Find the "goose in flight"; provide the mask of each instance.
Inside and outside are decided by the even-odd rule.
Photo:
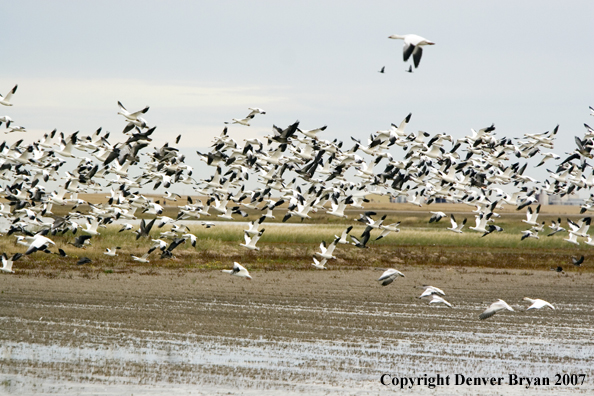
[[[86,257],[82,257],[77,261],[76,265],[82,265],[87,264],[92,262],[92,260],[90,258]]]
[[[255,107],[256,108],[251,108],[251,107],[247,109],[250,110],[250,114],[249,112],[248,117],[252,115],[261,114],[263,115],[267,113],[263,110],[263,109]]]
[[[504,310],[514,311],[515,310],[504,301],[500,299],[499,300],[491,304],[484,312],[479,315],[479,319],[483,320],[488,318],[492,316],[498,312]]]
[[[404,40],[403,55],[403,59],[406,63],[412,54],[415,68],[418,68],[423,52],[422,47],[426,45],[434,45],[435,43],[415,34],[408,34],[406,35],[392,35],[387,38],[394,39],[400,39]]]
[[[135,261],[143,263],[149,263],[148,256],[149,258],[149,253],[145,253],[145,254],[139,257],[132,254],[131,255],[132,259]]]
[[[5,106],[11,106],[14,104],[10,103],[11,96],[16,93],[18,86],[19,85],[15,85],[12,90],[3,97],[4,96],[0,95],[0,104],[4,105]]]
[[[445,213],[439,211],[435,212],[431,211],[430,212],[432,215],[429,221],[429,223],[433,223],[433,222],[437,223],[438,222],[443,218],[447,216]]]
[[[540,309],[546,307],[548,307],[554,310],[556,308],[549,303],[541,299],[532,299],[524,296],[523,300],[527,301],[532,304],[527,308],[527,310],[534,309]]]
[[[232,123],[234,124],[238,124],[246,126],[250,126],[249,122],[254,118],[255,114],[256,113],[249,113],[251,114],[242,119],[232,118]],[[225,122],[225,124],[228,124],[228,122]]]
[[[311,265],[318,269],[322,269],[324,270],[328,268],[325,266],[327,262],[327,260],[328,259],[324,258],[320,261],[317,260],[315,256],[313,258],[314,263]]]
[[[451,228],[448,228],[446,229],[457,233],[462,233],[462,229],[465,225],[467,221],[467,218],[464,218],[463,222],[461,224],[457,224],[455,218],[453,214],[450,217],[451,224],[452,224]]]
[[[16,253],[9,259],[6,254],[7,253],[3,253],[1,257],[2,262],[2,266],[0,269],[0,271],[11,273],[15,273],[12,269],[13,265],[13,263],[19,259],[23,255],[20,253]]]
[[[13,120],[8,116],[3,116],[1,117],[0,118],[0,126],[2,123],[6,123],[6,128],[9,128]]]
[[[329,260],[330,259],[336,259],[336,257],[332,255],[333,252],[340,239],[341,238],[335,238],[333,242],[328,246],[326,246],[326,242],[324,241],[320,244],[320,248],[321,252],[316,252],[315,254],[321,257],[321,258]]]
[[[445,296],[445,293],[441,289],[432,286],[427,285],[422,287],[426,288],[425,289],[424,292],[417,298],[423,298],[438,294],[444,296]]]
[[[110,248],[106,248],[106,250],[103,254],[111,257],[113,257],[117,256],[117,250],[122,248],[118,247],[115,247],[111,249]]]
[[[522,230],[523,237],[522,235],[521,240],[523,240],[527,238],[532,238],[539,239],[538,235],[538,231],[530,230],[524,230],[523,232]]]
[[[389,232],[400,232],[399,226],[401,222],[397,222],[387,225],[380,225],[380,227],[379,227],[382,231],[382,232],[376,239],[376,241],[380,239],[385,237],[391,233]]]
[[[452,304],[447,301],[443,298],[439,296],[435,295],[432,295],[432,300],[428,303],[431,304],[438,304],[440,303],[452,308]]]
[[[537,220],[541,207],[541,205],[538,205],[535,211],[533,212],[531,207],[529,206],[528,206],[526,215],[527,219],[521,221],[529,225],[535,226],[538,225]]]
[[[584,261],[585,256],[584,258],[583,254],[580,258],[575,257],[571,257],[573,265],[579,267]]]
[[[237,262],[234,262],[234,264],[233,269],[229,270],[221,270],[222,272],[227,273],[233,276],[236,276],[248,279],[248,280],[252,280],[252,278],[249,274],[248,270]]]
[[[386,286],[390,284],[400,276],[405,277],[405,275],[399,271],[395,269],[389,268],[391,269],[386,269],[383,273],[376,281],[381,282],[381,286]]]
[[[264,233],[265,229],[263,229],[260,231],[255,235],[251,237],[250,236],[247,231],[244,231],[244,234],[245,244],[240,244],[240,246],[244,247],[251,250],[260,250],[260,248],[256,247],[256,244],[262,235]]]
[[[141,121],[142,127],[146,127],[146,122],[140,118],[141,114],[145,114],[149,110],[149,106],[147,106],[143,109],[132,113],[128,111],[127,110],[119,100],[117,105],[121,108],[120,109],[117,114],[122,115],[127,119],[131,121]]]
[[[347,240],[347,237],[350,231],[352,230],[353,226],[349,226],[348,228],[343,231],[340,237],[335,235],[335,238],[337,238],[339,244],[351,244],[351,242]]]

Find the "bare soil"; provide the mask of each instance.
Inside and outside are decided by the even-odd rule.
[[[378,382],[382,372],[414,376],[461,373],[497,376],[512,372],[533,377],[565,372],[584,373],[589,377],[584,386],[531,388],[539,393],[590,392],[594,389],[594,346],[593,273],[492,269],[403,265],[398,267],[406,276],[383,288],[376,280],[382,272],[373,270],[299,271],[253,271],[253,281],[235,278],[217,271],[179,270],[152,268],[129,273],[107,273],[72,270],[55,277],[24,275],[0,276],[0,392],[17,393],[35,389],[35,393],[94,394],[100,386],[110,394],[166,394],[178,385],[191,394],[248,393],[368,394],[387,389]],[[417,298],[424,283],[442,288],[454,308],[435,306]],[[512,394],[525,388],[502,387],[445,389],[446,393]],[[515,308],[481,322],[477,316],[493,301],[502,298]],[[526,311],[525,296],[551,301],[557,310]]]

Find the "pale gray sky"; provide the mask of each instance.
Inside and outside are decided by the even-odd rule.
[[[3,95],[16,83],[20,84],[12,108],[0,107],[0,115],[8,115],[28,129],[31,140],[55,128],[68,134],[80,129],[83,136],[101,126],[117,137],[125,124],[115,104],[120,99],[131,111],[150,105],[146,120],[157,127],[156,145],[182,132],[181,145],[188,149],[206,146],[223,128],[223,121],[246,116],[248,107],[263,107],[268,113],[254,120],[251,127],[230,126],[230,134],[237,139],[268,134],[273,123],[283,127],[299,119],[305,129],[328,124],[324,137],[350,140],[350,136],[361,138],[400,121],[412,111],[411,131],[445,132],[460,138],[470,131],[495,123],[498,136],[519,136],[524,133],[543,132],[561,124],[556,152],[560,154],[573,148],[573,136],[583,134],[583,122],[594,123],[587,106],[594,105],[594,36],[593,31],[594,1],[508,1],[488,2],[466,1],[298,1],[167,1],[1,1],[2,22],[0,91]],[[426,48],[419,69],[410,75],[402,59],[402,40],[388,40],[388,35],[414,33],[434,41],[437,45]],[[23,137],[15,134],[6,136],[9,142]],[[194,152],[189,163],[199,163]],[[385,65],[385,75],[376,72]]]

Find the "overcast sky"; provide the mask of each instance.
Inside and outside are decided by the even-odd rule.
[[[587,106],[594,105],[594,1],[373,1],[198,1],[94,1],[2,1],[2,17],[0,92],[4,95],[16,82],[20,85],[11,107],[0,107],[0,116],[7,115],[28,129],[31,141],[56,128],[69,134],[79,129],[84,136],[101,126],[111,132],[116,142],[125,123],[116,106],[118,99],[132,112],[150,104],[146,120],[157,127],[155,143],[160,144],[180,133],[184,136],[180,144],[189,152],[206,145],[224,128],[223,122],[248,115],[247,107],[262,107],[268,114],[254,118],[251,127],[232,125],[229,133],[237,140],[269,133],[273,124],[285,127],[299,118],[303,129],[329,125],[323,137],[350,140],[350,136],[365,138],[371,133],[399,122],[411,111],[413,115],[409,131],[445,132],[461,138],[470,131],[495,123],[498,136],[514,136],[547,131],[560,123],[559,141],[554,151],[561,154],[574,148],[573,135],[583,135],[583,122],[594,123]],[[420,67],[410,75],[402,58],[402,40],[388,40],[388,35],[415,33],[437,43],[425,49]],[[11,134],[6,139],[13,142],[23,135]],[[189,162],[198,163],[195,152]],[[377,73],[385,65],[385,74]]]

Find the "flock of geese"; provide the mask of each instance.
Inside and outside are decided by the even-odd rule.
[[[467,227],[483,236],[504,230],[494,222],[501,216],[496,211],[507,204],[526,211],[526,225],[530,227],[522,233],[521,239],[538,237],[545,227],[538,219],[540,208],[537,197],[541,194],[564,196],[594,187],[594,170],[587,160],[593,158],[594,130],[585,124],[585,136],[575,138],[576,148],[554,166],[551,162],[563,157],[551,152],[559,127],[543,133],[527,133],[521,138],[496,137],[494,125],[474,131],[460,139],[441,133],[413,132],[408,130],[412,115],[408,114],[400,124],[372,133],[365,142],[351,137],[352,145],[338,139],[326,140],[321,136],[327,126],[303,129],[298,121],[284,128],[274,125],[270,135],[239,142],[232,138],[227,127],[215,138],[210,151],[196,154],[214,170],[210,179],[194,180],[192,168],[175,146],[182,136],[151,151],[146,149],[156,128],[144,120],[150,106],[131,113],[118,101],[118,114],[124,118],[123,138],[115,143],[109,141],[110,133],[99,130],[81,137],[78,131],[68,136],[54,129],[38,141],[27,144],[20,140],[13,144],[0,143],[0,178],[6,182],[0,212],[11,224],[6,234],[16,236],[17,243],[26,247],[25,253],[2,254],[2,272],[13,272],[13,263],[23,256],[41,252],[68,255],[61,249],[52,253],[54,235],[81,233],[70,244],[83,250],[92,239],[100,237],[100,229],[116,221],[123,222],[120,232],[134,232],[137,239],[147,239],[147,252],[141,256],[130,255],[132,260],[147,263],[156,250],[162,259],[172,258],[174,249],[189,242],[196,247],[197,237],[177,221],[215,216],[225,219],[248,216],[242,209],[259,209],[265,214],[248,224],[241,247],[258,252],[258,242],[266,230],[261,225],[282,209],[284,222],[293,217],[303,221],[318,212],[345,219],[347,208],[363,209],[372,194],[405,197],[410,204],[420,206],[437,202],[459,203],[475,208],[475,226]],[[398,222],[385,225],[386,216],[376,220],[374,212],[364,212],[356,221],[366,226],[361,236],[351,235],[352,225],[329,243],[322,241],[311,265],[325,270],[340,244],[369,249],[370,242],[400,231]],[[144,196],[138,190],[150,186],[155,191],[161,189],[164,200],[177,201],[180,196],[168,190],[177,183],[190,186],[206,201],[188,196],[175,219],[164,216],[161,202]],[[567,231],[566,242],[594,244],[587,233],[591,220],[588,216],[575,220],[568,219],[567,229],[561,226],[561,219],[550,224],[551,235]],[[421,46],[434,43],[406,36],[390,36],[405,39],[405,58],[412,55],[417,67],[422,53]],[[110,187],[110,198],[106,204],[90,204],[79,198],[80,193],[103,191]],[[529,161],[538,161],[537,168],[549,161],[548,179],[541,182],[526,174]],[[468,219],[461,221],[442,212],[431,212],[431,223],[449,217],[452,226],[446,230],[462,234]],[[429,285],[421,297],[431,298],[430,303],[451,306],[442,290]],[[234,119],[229,123],[248,127],[255,116],[267,114],[261,108],[250,108],[247,117]],[[378,280],[384,286],[405,275],[396,269],[387,269]],[[500,299],[479,316],[484,319],[502,310],[514,310]],[[248,269],[235,262],[233,268],[222,272],[251,280]],[[52,213],[53,205],[72,205],[74,209],[63,218]],[[138,213],[154,216],[150,221],[141,220],[138,230],[126,221],[136,219]],[[16,86],[0,99],[0,105],[11,106]],[[532,303],[529,309],[552,307],[548,302],[525,298]],[[582,205],[582,213],[594,210],[594,194]],[[170,229],[152,240],[151,231],[155,225],[160,229],[167,225]],[[11,117],[0,117],[6,131],[14,127]],[[53,192],[42,184],[51,180],[59,182],[59,188]],[[116,257],[119,247],[105,250],[105,256]],[[75,210],[81,205],[89,205],[86,214]],[[258,188],[249,189],[247,180],[258,182]],[[82,265],[92,261],[84,256],[77,264]],[[201,220],[203,226],[212,227],[214,223]],[[373,231],[380,232],[375,239],[370,238]],[[64,171],[65,164],[77,164]]]

